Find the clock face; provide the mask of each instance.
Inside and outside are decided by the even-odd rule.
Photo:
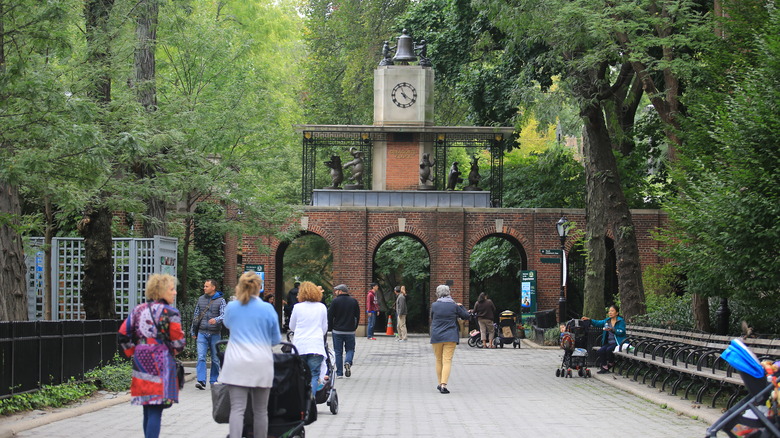
[[[400,82],[392,89],[391,96],[392,100],[395,104],[397,106],[401,108],[407,108],[411,106],[416,102],[417,96],[417,91],[412,85],[406,82]]]

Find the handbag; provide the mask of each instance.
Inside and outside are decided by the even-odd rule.
[[[227,385],[215,382],[211,387],[212,411],[212,416],[215,422],[222,424],[229,423],[230,409],[230,404],[229,389]]]

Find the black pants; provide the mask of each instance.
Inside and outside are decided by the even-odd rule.
[[[615,359],[613,351],[618,346],[614,343],[609,343],[604,345],[599,349],[597,353],[598,357],[597,362],[603,368],[608,368],[609,364],[614,363]]]

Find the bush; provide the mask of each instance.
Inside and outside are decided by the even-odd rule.
[[[85,374],[85,379],[94,383],[99,388],[112,392],[126,392],[130,386],[132,374],[132,364],[130,360],[122,357],[117,353],[114,357],[111,364],[91,370]]]
[[[681,296],[647,293],[646,297],[647,314],[635,316],[631,322],[636,324],[654,327],[660,327],[678,330],[691,330],[694,326],[691,303],[691,294],[687,293]]]

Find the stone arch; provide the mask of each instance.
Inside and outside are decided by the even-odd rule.
[[[423,229],[407,224],[402,232],[398,226],[387,227],[372,235],[368,242],[368,247],[367,256],[371,255],[372,259],[377,250],[382,243],[392,237],[400,235],[408,235],[420,241],[426,249],[430,256],[431,252],[430,247],[431,247],[429,238]]]
[[[502,232],[497,232],[495,227],[486,227],[477,232],[472,234],[467,244],[468,252],[467,256],[469,257],[474,246],[485,238],[491,235],[508,235],[524,248],[531,248],[532,246],[524,234],[520,233],[515,228],[504,226]]]

